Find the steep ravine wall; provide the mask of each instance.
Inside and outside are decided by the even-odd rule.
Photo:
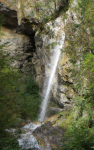
[[[8,21],[8,27],[7,25],[7,21],[6,23],[2,28],[2,30],[4,34],[1,39],[0,44],[8,43],[4,46],[4,51],[8,57],[12,58],[12,61],[10,61],[10,66],[20,70],[23,74],[23,77],[25,73],[26,74],[30,73],[34,75],[35,80],[38,82],[41,96],[44,97],[46,86],[47,86],[48,78],[50,72],[50,68],[49,66],[51,61],[51,57],[50,57],[53,53],[53,47],[55,46],[49,45],[52,42],[56,44],[56,35],[59,40],[60,40],[63,34],[63,37],[65,33],[65,38],[61,52],[54,79],[52,80],[54,81],[50,95],[50,96],[49,100],[53,102],[58,106],[63,109],[64,108],[71,107],[71,99],[74,97],[75,93],[71,86],[69,86],[73,84],[73,80],[70,78],[70,74],[67,73],[66,69],[67,67],[71,67],[71,65],[68,60],[69,60],[68,56],[63,52],[64,48],[65,48],[67,43],[66,38],[66,34],[65,27],[68,23],[72,21],[76,21],[76,19],[75,14],[71,11],[66,11],[67,19],[65,20],[64,21],[63,16],[59,17],[54,21],[53,22],[49,22],[50,28],[59,28],[58,32],[54,34],[53,30],[49,29],[46,33],[44,29],[47,29],[47,23],[45,26],[43,31],[39,31],[37,27],[38,27],[38,23],[36,19],[31,20],[27,19],[24,18],[22,23],[21,26],[15,25],[15,22],[12,29],[12,19],[13,19],[17,21],[17,17],[11,19],[11,17],[5,15],[6,21],[9,17],[10,19],[9,23]],[[59,149],[58,148],[60,145],[59,144],[64,134],[64,131],[59,127],[53,127],[51,124],[51,117],[49,122],[45,124],[38,129],[35,130],[34,134],[40,145],[41,143],[44,147],[43,150],[46,149],[45,146],[46,145],[50,143],[51,147],[51,149],[55,148]],[[1,13],[7,14],[4,12],[10,11],[11,13],[11,10],[6,8],[4,5]],[[50,110],[51,105],[47,110],[48,110],[48,117],[49,117],[54,113],[50,114],[49,113],[52,108]],[[58,117],[58,116],[52,118],[52,123],[55,122]]]
[[[7,21],[10,17],[10,21],[5,23],[2,29],[4,36],[2,36],[0,44],[2,44],[7,43],[4,48],[5,53],[6,51],[7,56],[11,56],[12,59],[13,57],[13,61],[9,65],[13,67],[21,70],[21,72],[26,74],[29,72],[33,73],[32,72],[32,68],[35,68],[36,72],[34,76],[35,80],[38,82],[40,89],[40,93],[43,97],[44,96],[42,92],[45,87],[46,86],[44,82],[48,83],[47,82],[48,78],[47,76],[50,71],[49,68],[50,60],[51,62],[50,57],[51,53],[49,53],[49,48],[51,49],[51,46],[47,49],[47,47],[49,44],[49,40],[53,40],[51,41],[56,43],[55,38],[57,36],[60,37],[65,32],[64,29],[67,21],[68,24],[68,21],[72,20],[73,16],[72,12],[67,12],[68,16],[68,19],[64,22],[62,17],[60,22],[58,24],[58,21],[53,21],[53,28],[55,27],[59,28],[59,31],[55,37],[53,34],[49,29],[48,34],[43,31],[41,32],[37,31],[37,28],[38,24],[37,20],[30,20],[24,19],[20,27],[18,27],[17,22],[17,15],[16,11],[14,11],[15,15],[11,17],[11,14],[13,10],[6,8],[1,2],[0,5],[1,9],[0,12],[2,14],[4,14],[4,17]],[[59,107],[63,108],[63,106],[67,106],[72,101],[70,101],[73,96],[74,96],[74,92],[72,88],[65,83],[73,84],[72,80],[67,81],[66,76],[69,76],[66,71],[67,66],[70,66],[67,56],[62,52],[61,53],[57,69],[54,80],[53,89],[52,87],[51,93],[50,100],[56,103]],[[45,25],[45,30],[47,27],[47,25]],[[9,12],[9,13],[7,17],[7,12]],[[14,21],[11,20],[16,20]]]
[[[39,57],[41,68],[43,72],[43,81],[42,79],[43,86],[44,91],[47,85],[50,69],[50,64],[52,60],[51,56],[53,52],[53,49],[55,46],[56,45],[52,46],[52,43],[57,44],[54,42],[58,42],[56,40],[56,36],[59,40],[66,34],[65,31],[65,26],[71,21],[73,21],[73,11],[72,13],[68,11],[66,13],[68,16],[66,20],[64,22],[63,17],[59,17],[54,21],[51,23],[50,21],[49,23],[45,25],[45,28],[50,25],[50,29],[48,32],[48,34],[45,34],[45,32],[39,33],[38,32],[35,34],[36,52],[37,56]],[[71,99],[75,96],[75,93],[71,86],[73,84],[73,80],[70,78],[70,74],[68,74],[67,70],[66,72],[66,68],[71,67],[71,65],[68,60],[70,59],[68,57],[63,51],[66,46],[66,37],[63,44],[62,42],[63,48],[61,49],[61,53],[60,55],[58,64],[54,79],[53,80],[53,86],[51,91],[49,100],[56,103],[60,108],[67,107],[69,107],[71,103]],[[53,32],[53,28],[54,29],[57,28],[59,29],[57,33]],[[41,81],[41,78],[39,78],[39,81]],[[74,19],[75,22],[77,20],[75,19]],[[45,95],[45,92],[44,93]]]

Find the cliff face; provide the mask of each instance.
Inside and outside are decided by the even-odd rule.
[[[16,8],[13,8],[15,4],[10,9],[8,8],[0,2],[0,14],[3,14],[3,19],[5,19],[4,25],[2,27],[3,35],[0,41],[0,45],[4,44],[3,50],[5,55],[10,58],[10,65],[13,69],[21,71],[23,75],[32,74],[34,78],[39,84],[39,92],[43,99],[44,99],[49,81],[50,73],[51,75],[52,68],[55,64],[56,59],[55,50],[60,50],[60,54],[55,75],[53,78],[52,83],[51,90],[49,98],[49,102],[47,110],[47,119],[42,123],[38,122],[34,124],[38,125],[38,123],[40,127],[36,129],[33,133],[41,147],[43,146],[43,150],[47,148],[50,149],[63,149],[63,143],[65,143],[66,148],[64,147],[66,150],[75,147],[79,149],[90,149],[94,148],[94,143],[91,142],[94,136],[93,130],[94,118],[94,103],[93,105],[94,93],[93,83],[94,75],[94,37],[94,24],[93,5],[93,1],[83,0],[78,5],[76,0],[72,1],[70,6],[68,2],[71,2],[71,0],[61,0],[62,3],[58,3],[58,0],[53,1],[57,3],[51,3],[45,7],[46,1],[39,0],[39,2],[44,2],[40,5],[38,7],[34,1],[29,5],[27,5],[28,0],[24,9],[25,14],[21,21],[21,25],[18,25]],[[26,126],[26,130],[21,131],[24,133],[30,138],[27,133],[31,130],[32,123]],[[66,10],[65,6],[63,2],[67,2],[67,8]],[[7,7],[9,1],[9,4],[11,0],[7,0],[6,3]],[[35,104],[36,99],[37,98],[33,99]],[[62,140],[63,136],[64,136],[65,141]],[[61,14],[62,8],[65,8],[62,12]],[[76,8],[77,4],[79,9]],[[60,127],[57,126],[62,126],[62,130]],[[55,112],[61,112],[58,114]],[[63,7],[58,7],[61,5]],[[30,136],[32,134],[29,132]]]
[[[5,50],[7,56],[9,56],[13,59],[10,64],[10,66],[21,70],[21,72],[25,73],[26,75],[30,70],[32,74],[32,69],[30,68],[35,68],[36,72],[34,77],[38,83],[40,88],[40,93],[42,93],[43,98],[44,96],[46,87],[51,69],[50,65],[52,60],[55,59],[51,56],[53,56],[53,52],[54,48],[57,43],[57,41],[60,41],[62,37],[64,37],[66,33],[65,31],[65,27],[69,22],[73,21],[77,21],[76,18],[75,14],[71,11],[66,11],[67,18],[65,21],[63,16],[59,17],[55,20],[44,25],[43,30],[39,30],[40,24],[38,20],[33,18],[24,18],[20,26],[18,26],[17,19],[17,15],[16,11],[8,8],[0,2],[0,14],[3,14],[3,19],[5,19],[4,25],[2,28],[2,30],[4,34],[1,39],[0,44],[5,44],[4,48],[4,52]],[[68,58],[66,54],[61,52],[59,60],[57,69],[54,80],[52,89],[51,91],[50,100],[53,101],[61,107],[66,106],[71,103],[70,102],[71,98],[76,94],[70,86],[72,83],[73,85],[73,80],[69,78],[70,79],[65,78],[70,76],[67,72],[65,68],[69,67],[70,66],[71,68],[71,64],[68,62]],[[66,41],[64,39],[62,51],[66,45]],[[72,7],[74,7],[75,3],[74,3]]]
[[[49,1],[37,0],[39,1],[31,0],[33,1],[27,0],[28,1],[24,0],[14,0],[13,2],[10,0],[1,0],[1,2],[5,4],[8,8],[13,9],[17,11],[19,6],[21,7],[22,13],[22,17],[31,16],[31,18],[35,18],[35,17],[39,19],[41,19],[45,16],[49,16],[51,14],[55,11],[59,9],[61,7],[63,7],[66,1],[68,2],[68,0],[63,0],[63,1],[61,0]],[[39,16],[42,12],[42,16],[40,18]]]
[[[40,63],[42,68],[44,68],[43,71],[44,71],[43,73],[44,77],[42,81],[44,82],[43,87],[44,91],[47,85],[49,74],[51,71],[50,65],[53,60],[53,59],[51,56],[55,47],[55,44],[62,39],[62,37],[66,36],[66,31],[65,29],[67,25],[73,22],[77,24],[79,24],[77,17],[74,10],[75,6],[77,3],[74,1],[72,5],[70,10],[66,11],[67,20],[66,18],[65,20],[63,15],[59,17],[52,22],[47,23],[44,27],[48,32],[46,34],[43,30],[41,33],[36,32],[38,33],[35,35],[36,51],[40,59],[41,63]],[[50,96],[50,100],[54,102],[59,105],[59,107],[63,108],[63,106],[68,107],[66,106],[70,106],[71,100],[75,95],[76,94],[72,88],[72,86],[74,83],[72,78],[70,78],[70,74],[66,71],[66,68],[71,68],[71,65],[69,61],[68,61],[69,59],[66,53],[64,52],[63,52],[66,47],[68,43],[66,37],[62,43],[62,47],[56,72],[55,77],[53,80],[53,85]],[[38,37],[42,42],[43,40],[43,44],[38,44]],[[58,32],[57,30],[58,28]]]

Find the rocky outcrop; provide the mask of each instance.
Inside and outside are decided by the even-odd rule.
[[[61,104],[63,103],[65,107],[66,105],[71,103],[71,99],[75,96],[75,93],[73,89],[72,90],[73,81],[71,77],[70,79],[70,75],[67,71],[66,68],[72,67],[71,66],[71,65],[68,60],[68,57],[64,54],[62,54],[59,60],[58,69],[58,82],[57,80],[58,84],[56,92],[57,90],[57,94],[55,94],[54,90],[53,93],[53,95],[56,95],[54,101],[55,100],[56,102],[58,99]]]
[[[31,65],[32,67],[32,61],[31,63],[30,59],[33,55],[33,53],[31,53],[35,50],[34,48],[34,44],[32,40],[31,41],[30,37],[26,36],[27,35],[21,34],[21,35],[15,32],[15,30],[7,29],[9,28],[2,27],[2,31],[4,35],[3,34],[2,38],[0,42],[0,45],[4,45],[3,48],[4,53],[9,57],[10,57],[10,66],[11,66],[17,69],[21,69],[21,71],[25,73],[29,71],[30,71]]]
[[[16,32],[22,34],[28,35],[29,36],[33,35],[34,37],[34,35],[37,30],[37,25],[38,27],[40,23],[38,19],[30,17],[23,18],[21,22],[21,24],[19,27],[18,22],[17,15],[17,11],[13,9],[11,9],[7,7],[1,2],[0,3],[0,14],[3,21],[3,26],[6,26],[8,29],[8,27],[12,29],[16,29]]]
[[[43,43],[40,39],[42,45],[39,44],[39,36],[37,36],[37,40],[36,41],[35,35],[35,33],[39,24],[38,20],[33,18],[27,19],[29,18],[23,18],[20,26],[18,26],[17,19],[17,12],[14,10],[7,8],[4,4],[0,2],[0,14],[2,14],[4,21],[4,23],[2,29],[3,35],[0,42],[0,45],[3,45],[3,50],[5,54],[9,57],[9,62],[10,66],[16,69],[20,69],[22,73],[28,74],[28,72],[34,73],[33,74],[36,80],[39,84],[40,89],[42,89],[43,75],[44,66],[42,64],[42,58],[41,60],[42,54],[42,50],[40,54],[40,50],[38,49],[39,45],[42,47]],[[36,46],[35,44],[35,40],[36,42]],[[36,52],[36,53],[33,52],[37,51]],[[41,66],[40,64],[41,62]]]
[[[64,130],[60,127],[56,126],[58,127],[53,127],[51,123],[49,122],[48,122],[44,124],[40,127],[34,130],[33,134],[36,138],[38,142],[40,145],[44,145],[44,149],[47,149],[45,148],[49,149],[53,149],[56,148],[54,149],[58,150],[61,145],[62,144],[60,144],[62,139],[64,135]]]
[[[79,24],[79,20],[78,22],[77,17],[74,10],[76,4],[77,4],[76,0],[72,2],[71,9],[66,12],[67,19],[64,20],[64,27],[63,29],[65,33],[65,38],[64,47],[62,51],[61,55],[59,59],[58,67],[57,72],[57,79],[54,84],[52,89],[52,93],[51,100],[58,104],[59,104],[60,108],[61,107],[67,106],[66,107],[71,104],[71,100],[75,95],[76,94],[72,87],[74,83],[74,79],[72,77],[71,79],[71,74],[67,72],[66,68],[71,68],[72,66],[70,62],[69,61],[68,55],[64,52],[63,52],[65,47],[65,50],[68,43],[66,36],[67,36],[66,33],[65,27],[72,22],[76,23],[74,24]],[[60,26],[62,29],[61,23]],[[56,83],[58,84],[55,84]]]
[[[26,18],[27,16],[30,17],[34,18],[38,18],[42,21],[45,18],[50,16],[51,14],[53,19],[54,15],[56,15],[56,17],[57,17],[59,13],[62,10],[60,9],[64,9],[64,7],[66,7],[66,9],[69,4],[69,0],[62,0],[64,1],[60,0],[52,1],[46,0],[48,1],[37,0],[39,1],[31,0],[33,1],[28,0],[26,1],[20,0],[19,2],[21,6],[21,12],[22,16]],[[17,2],[15,1],[12,2],[11,0],[1,0],[1,2],[2,2],[9,8],[13,9],[17,11]]]
[[[56,41],[55,37],[60,40],[64,35],[64,24],[62,20],[62,17],[58,17],[53,23],[54,27],[54,29],[51,23],[46,24],[44,28],[47,29],[47,25],[49,27],[50,24],[50,28],[48,32],[48,36],[43,30],[42,33],[36,32],[35,36],[36,52],[36,61],[34,56],[33,58],[33,62],[36,62],[37,59],[36,67],[36,69],[38,64],[40,69],[38,70],[37,68],[37,80],[39,84],[41,84],[44,90],[44,91],[46,90],[48,82],[49,75],[51,71],[51,60],[52,62],[55,58],[52,57],[53,53],[53,49],[54,45],[51,49],[51,45],[48,43],[55,43]],[[53,86],[51,91],[50,98],[49,99],[54,102],[61,108],[62,108],[65,106],[66,106],[71,103],[71,99],[74,97],[75,93],[71,86],[73,84],[73,80],[70,77],[70,75],[66,70],[67,67],[71,67],[71,65],[68,60],[68,58],[65,54],[61,52],[61,53],[58,64],[56,72],[55,77],[53,80]],[[57,27],[60,30],[57,32]],[[45,94],[45,92],[43,93],[44,94],[43,97]],[[56,31],[54,31],[55,28],[56,30]],[[53,33],[53,37],[52,35]]]
[[[43,44],[43,40],[41,34],[41,33],[36,32],[35,37],[35,45],[36,49],[34,55],[34,57],[32,59],[33,64],[34,64],[36,71],[36,80],[39,84],[40,89],[42,92],[43,87],[43,83],[45,76],[45,64],[44,55]]]
[[[7,8],[1,1],[0,4],[0,15],[2,15],[2,20],[5,20],[3,22],[5,26],[13,28],[17,27],[18,23],[17,22],[17,12],[15,10]]]

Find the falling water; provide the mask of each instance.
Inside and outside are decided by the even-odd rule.
[[[54,49],[54,58],[56,59],[54,59],[52,68],[49,79],[48,83],[45,97],[42,103],[41,110],[39,117],[39,121],[42,121],[40,122],[44,121],[47,107],[47,105],[50,93],[53,82],[53,78],[54,78],[57,66],[60,54],[60,49],[61,49],[64,42],[64,40],[65,36],[64,35],[60,41],[60,44],[56,45]]]
[[[44,149],[44,145],[39,145],[36,139],[33,135],[33,131],[38,127],[42,125],[42,123],[41,122],[44,121],[47,107],[47,105],[50,93],[53,82],[53,81],[55,74],[59,58],[60,54],[60,49],[62,49],[64,45],[65,34],[64,31],[62,22],[62,18],[58,18],[55,20],[55,24],[54,31],[57,38],[57,40],[55,40],[59,43],[54,47],[54,53],[52,57],[51,58],[51,65],[50,69],[51,71],[49,76],[47,88],[45,94],[46,92],[46,94],[42,103],[41,110],[40,114],[39,119],[40,122],[38,124],[38,121],[36,125],[36,123],[32,123],[32,121],[30,124],[26,125],[22,128],[23,133],[26,133],[24,134],[20,134],[20,138],[18,140],[20,146],[22,146],[22,148],[28,149],[32,149],[32,148],[34,149],[45,150],[43,149],[47,150],[51,150],[49,141],[46,141],[46,146]],[[51,25],[50,28],[52,27]]]

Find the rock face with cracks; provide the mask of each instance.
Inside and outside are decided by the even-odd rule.
[[[64,135],[64,130],[60,127],[56,126],[58,127],[53,127],[51,123],[49,122],[48,122],[44,124],[40,127],[36,129],[35,129],[33,133],[36,138],[38,141],[40,145],[41,145],[41,144],[45,146],[46,145],[48,144],[48,146],[49,144],[51,149],[56,148],[56,150],[58,150],[58,149],[60,145],[60,143]]]
[[[2,27],[2,29],[4,36],[3,34],[2,38],[0,42],[0,45],[4,45],[3,48],[4,53],[9,57],[12,57],[10,58],[14,60],[11,61],[10,59],[10,66],[15,68],[17,69],[21,69],[21,71],[25,73],[29,71],[30,71],[31,65],[32,67],[32,62],[28,62],[28,59],[32,57],[33,54],[32,53],[34,50],[34,45],[33,41],[31,41],[30,37],[26,36],[27,35],[15,33],[15,30],[12,30],[8,28],[4,27]]]
[[[4,48],[4,52],[6,52],[6,55],[11,57],[14,61],[10,62],[10,66],[15,68],[17,69],[21,69],[21,73],[22,72],[26,74],[31,71],[32,74],[32,68],[35,68],[35,74],[34,76],[39,85],[41,91],[43,90],[44,80],[47,84],[47,78],[45,81],[46,74],[50,72],[49,67],[50,57],[51,53],[48,52],[50,51],[46,49],[47,45],[49,45],[49,41],[50,33],[52,33],[53,29],[52,25],[49,25],[52,29],[47,32],[47,34],[43,32],[45,31],[40,32],[39,33],[38,28],[41,24],[38,19],[32,18],[23,18],[20,26],[18,26],[17,21],[17,12],[14,10],[7,8],[4,4],[0,2],[0,14],[3,14],[3,19],[5,19],[4,25],[2,28],[4,35],[0,41],[0,45],[5,44]],[[57,68],[56,75],[54,80],[54,84],[52,88],[51,93],[50,100],[55,102],[60,108],[63,108],[65,104],[66,105],[70,104],[71,103],[71,99],[75,94],[72,88],[67,86],[67,83],[72,84],[73,84],[73,80],[67,80],[66,77],[69,76],[65,69],[68,66],[70,66],[68,59],[64,54],[61,54]],[[60,30],[57,34],[57,36],[61,36],[61,33],[65,32],[64,30],[64,26],[65,26],[67,21],[63,22],[62,19],[59,18],[53,22],[54,27],[59,29]],[[52,42],[54,42],[55,37],[53,33]],[[72,17],[71,15],[68,19],[70,18],[70,21]],[[45,25],[45,30],[47,27],[47,25]],[[56,21],[60,19],[60,22]]]

